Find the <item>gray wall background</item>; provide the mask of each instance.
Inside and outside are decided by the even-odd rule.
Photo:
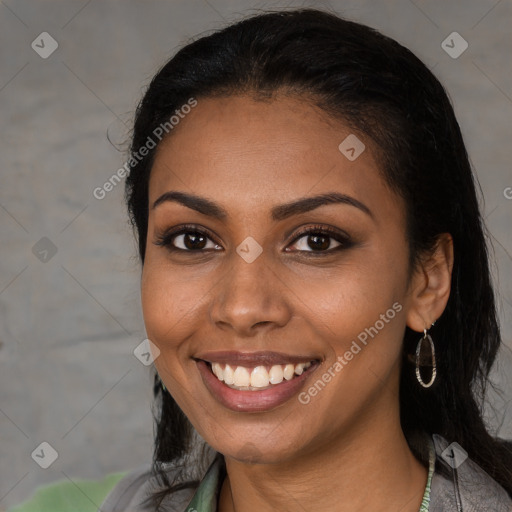
[[[91,193],[124,164],[124,155],[115,150],[106,138],[107,129],[116,143],[125,140],[136,103],[155,70],[189,37],[221,26],[257,9],[308,6],[330,7],[349,18],[374,26],[412,49],[439,76],[452,97],[474,167],[482,186],[485,217],[493,239],[502,326],[506,343],[493,378],[506,391],[503,397],[492,393],[490,399],[500,414],[489,416],[490,424],[501,436],[512,438],[511,418],[512,322],[511,224],[512,220],[511,125],[512,102],[511,49],[512,1],[478,0],[467,1],[417,0],[302,2],[268,2],[216,0],[118,1],[85,0],[45,1],[1,0],[0,5],[0,109],[1,113],[0,180],[0,511],[29,497],[37,486],[57,480],[98,479],[112,471],[127,470],[151,459],[152,446],[151,383],[149,370],[134,357],[133,350],[145,337],[139,299],[139,266],[122,199],[122,183],[100,201]],[[58,458],[48,469],[39,468],[30,455],[44,440],[58,451]],[[461,34],[470,46],[455,60],[440,45],[453,30]],[[57,51],[43,60],[30,45],[44,31],[58,42]]]

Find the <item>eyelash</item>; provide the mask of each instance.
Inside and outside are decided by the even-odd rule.
[[[175,229],[168,230],[157,237],[154,243],[155,245],[164,247],[171,252],[192,253],[200,254],[211,249],[188,250],[175,247],[171,244],[174,238],[182,234],[197,234],[205,236],[215,242],[215,238],[211,232],[205,228],[199,228],[194,225],[183,225]],[[333,228],[326,226],[315,225],[305,228],[295,235],[292,245],[302,238],[306,235],[317,234],[327,236],[336,240],[340,245],[334,248],[321,251],[296,251],[299,252],[304,252],[316,255],[328,255],[339,250],[348,249],[354,245],[349,236],[341,233]]]

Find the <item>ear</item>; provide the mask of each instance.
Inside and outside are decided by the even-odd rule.
[[[453,239],[449,233],[442,233],[438,238],[434,251],[422,257],[413,274],[410,285],[410,302],[406,320],[407,326],[414,331],[421,332],[439,318],[445,309],[450,294],[453,263]]]

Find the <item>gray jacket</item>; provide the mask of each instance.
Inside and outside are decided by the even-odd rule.
[[[463,449],[455,443],[449,444],[445,437],[435,434],[432,437],[436,452],[436,462],[431,484],[429,512],[512,512],[512,500],[506,491],[473,461],[465,457]],[[151,466],[147,464],[130,472],[113,489],[100,507],[99,512],[154,512],[151,508],[141,506],[142,501],[157,488],[155,477],[151,475]],[[195,492],[195,487],[173,493],[164,503],[163,508],[166,512],[187,512],[188,506]],[[174,470],[170,468],[167,472],[171,478]],[[211,452],[214,457],[216,452]]]

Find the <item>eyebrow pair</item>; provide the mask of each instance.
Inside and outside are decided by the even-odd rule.
[[[346,204],[357,208],[373,218],[373,214],[367,206],[356,199],[350,196],[336,192],[332,192],[314,196],[306,197],[287,203],[275,206],[271,210],[271,218],[275,221],[282,221],[294,215],[309,212],[321,206],[329,204]],[[206,198],[192,194],[176,191],[168,191],[160,196],[153,204],[153,209],[166,202],[177,202],[202,214],[221,220],[226,219],[228,215],[227,211],[218,204]]]

